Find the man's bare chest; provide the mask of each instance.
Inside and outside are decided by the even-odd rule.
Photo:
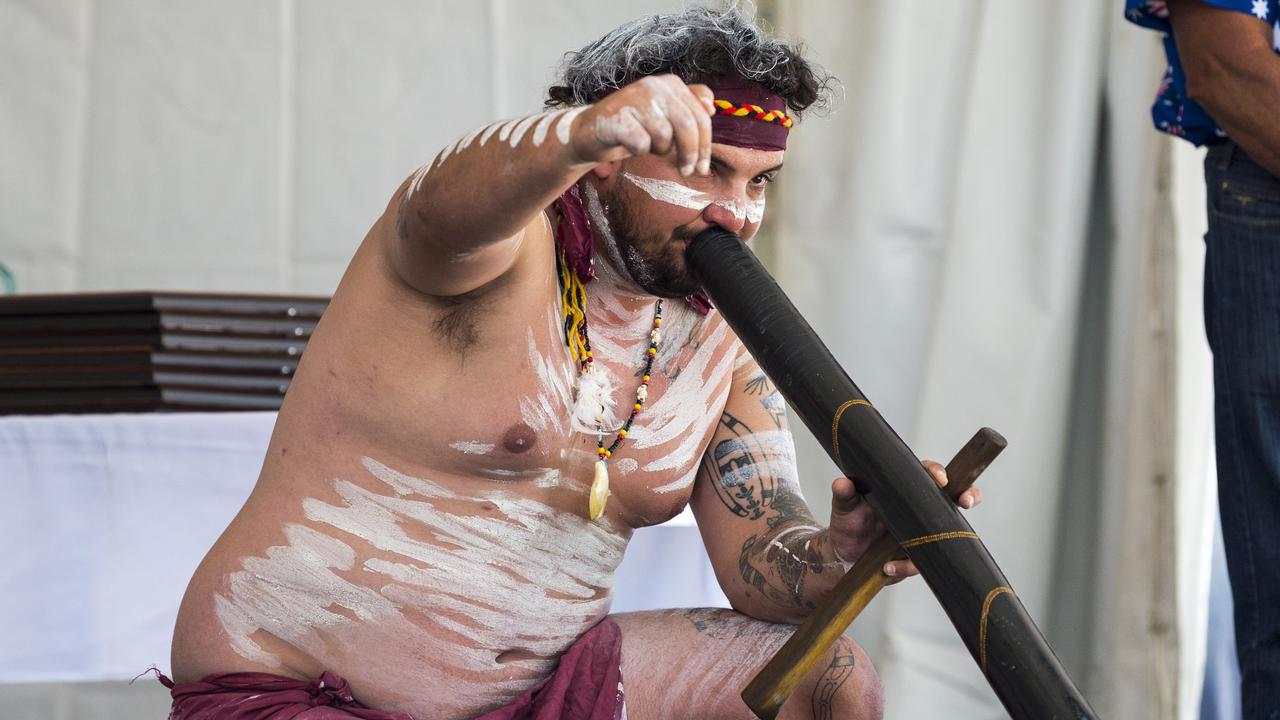
[[[600,425],[581,420],[578,369],[565,346],[559,308],[554,303],[508,331],[511,337],[502,353],[466,365],[423,421],[422,431],[442,463],[459,475],[585,494],[591,482],[598,440],[611,447],[634,406],[648,349],[651,307],[598,301],[589,307],[589,335],[604,390]],[[687,502],[701,458],[725,402],[736,357],[736,340],[720,319],[699,317],[681,301],[667,301],[662,335],[650,375],[646,400],[627,434],[614,449],[609,464],[614,506],[628,524],[642,525],[660,522],[679,512]]]

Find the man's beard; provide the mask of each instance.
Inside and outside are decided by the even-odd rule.
[[[632,205],[619,187],[601,195],[602,210],[608,225],[608,229],[597,229],[603,243],[614,245],[608,249],[609,260],[615,264],[622,263],[621,268],[637,286],[652,295],[667,298],[683,298],[701,289],[701,283],[693,276],[685,258],[686,242],[693,237],[679,227],[669,236],[660,234],[640,235],[637,229],[640,223]]]

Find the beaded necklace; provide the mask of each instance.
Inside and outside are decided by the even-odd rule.
[[[609,494],[608,460],[628,434],[636,417],[647,400],[647,389],[660,338],[660,328],[662,320],[662,299],[656,299],[654,317],[641,380],[636,392],[636,399],[625,422],[610,445],[605,448],[604,403],[600,405],[600,413],[595,416],[597,432],[597,459],[589,497],[589,515],[592,520],[598,519],[603,513]],[[569,265],[561,248],[557,255],[557,266],[562,294],[562,305],[566,343],[579,367],[576,389],[578,393],[584,392],[584,386],[601,387],[593,376],[597,373],[590,344],[587,325],[585,288],[577,274]]]

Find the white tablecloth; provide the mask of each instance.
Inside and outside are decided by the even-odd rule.
[[[256,480],[275,417],[273,412],[0,417],[0,554],[0,683],[130,679],[153,664],[167,670],[171,635],[180,598],[196,565],[242,504]],[[692,518],[687,513],[666,524],[636,532],[616,579],[614,612],[681,606],[728,606],[714,578]]]

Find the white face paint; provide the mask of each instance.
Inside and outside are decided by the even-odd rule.
[[[682,207],[701,211],[714,202],[715,198],[704,192],[696,190],[678,182],[643,177],[624,171],[623,176],[651,197],[662,202]]]
[[[281,662],[257,641],[260,633],[303,650],[323,665],[369,669],[385,688],[406,688],[402,706],[418,717],[475,716],[480,706],[522,692],[550,672],[558,655],[609,610],[613,574],[628,541],[606,518],[597,522],[503,490],[457,493],[433,481],[406,475],[364,457],[365,477],[333,481],[334,501],[303,500],[304,522],[284,527],[285,545],[270,547],[261,556],[245,558],[215,598],[216,614],[239,655],[275,667]],[[433,687],[430,702],[414,697],[414,688]]]
[[[731,211],[736,219],[746,221],[753,224],[759,224],[764,216],[765,198],[762,194],[758,199],[746,201],[721,199],[711,203]]]
[[[765,200],[763,196],[754,200],[745,200],[718,198],[675,181],[647,178],[624,171],[622,175],[651,197],[662,202],[700,211],[711,205],[716,205],[724,208],[734,215],[736,219],[758,224],[763,218]]]

